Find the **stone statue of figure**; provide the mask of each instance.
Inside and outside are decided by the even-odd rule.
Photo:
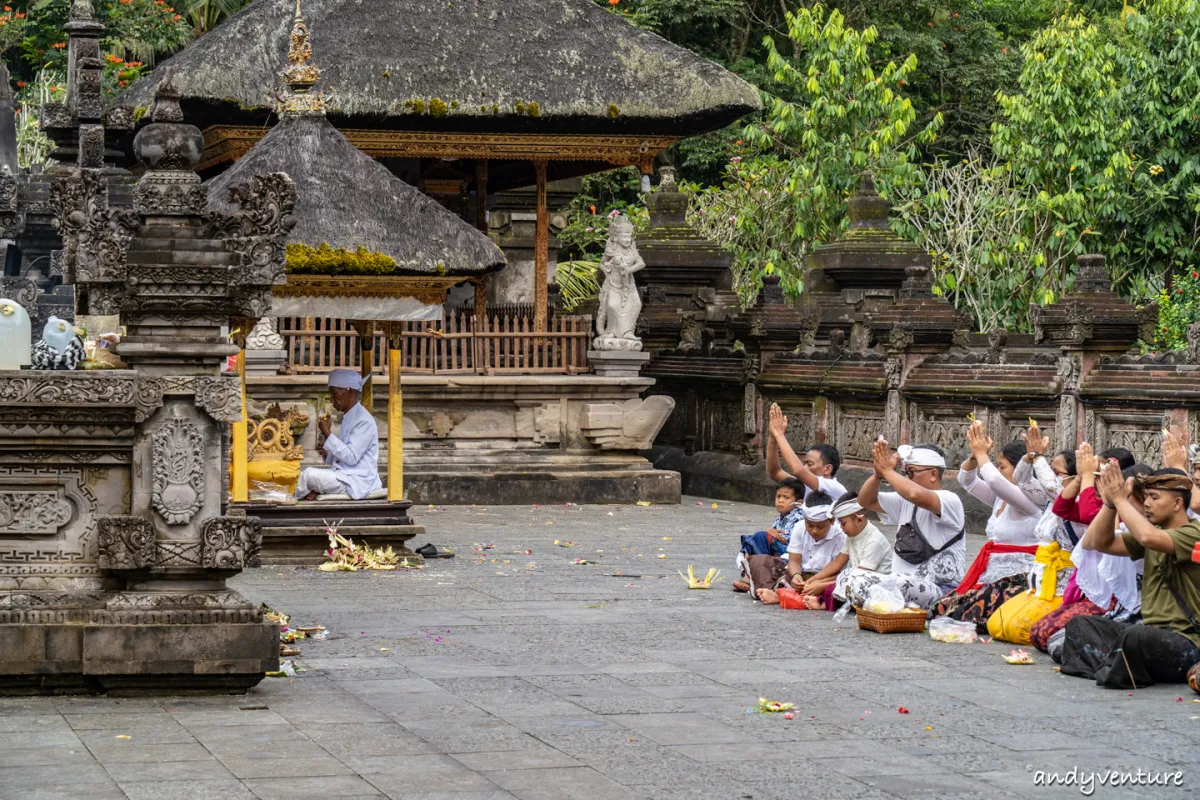
[[[605,277],[598,296],[599,305],[596,323],[597,335],[593,344],[595,350],[604,351],[622,350],[629,351],[640,351],[643,343],[633,334],[642,307],[633,274],[646,266],[634,243],[633,224],[626,215],[619,215],[612,220],[604,254],[599,268]]]

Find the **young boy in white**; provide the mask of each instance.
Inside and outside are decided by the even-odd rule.
[[[846,579],[852,570],[860,569],[885,575],[891,572],[892,548],[888,540],[867,518],[856,494],[847,494],[834,504],[831,512],[845,536],[841,551],[817,574],[805,582],[800,591],[806,605],[811,609],[834,610],[837,603],[835,597],[840,587],[843,594]]]
[[[749,561],[749,575],[757,600],[768,605],[780,602],[774,588],[785,581],[792,587],[798,589],[832,560],[841,549],[845,537],[831,515],[832,500],[823,492],[811,492],[804,507],[805,529],[794,533],[789,543],[786,558],[782,560],[769,556],[753,556]]]

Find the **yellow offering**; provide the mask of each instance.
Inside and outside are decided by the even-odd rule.
[[[686,577],[682,572],[679,572],[680,576],[686,580],[690,589],[709,589],[712,585],[720,576],[720,570],[711,567],[703,579],[697,579],[695,575],[693,565],[688,565]]]

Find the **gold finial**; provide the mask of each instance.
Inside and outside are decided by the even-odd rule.
[[[299,114],[308,113],[325,113],[325,103],[323,95],[310,93],[312,89],[318,81],[321,73],[320,69],[311,63],[312,53],[309,30],[301,14],[300,0],[296,0],[296,6],[288,53],[288,66],[282,74],[288,88],[283,99],[280,111]]]

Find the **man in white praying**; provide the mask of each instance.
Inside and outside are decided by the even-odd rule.
[[[298,500],[316,500],[319,495],[344,494],[359,501],[382,486],[378,472],[379,445],[377,424],[373,416],[360,402],[361,379],[355,371],[347,369],[335,369],[329,374],[328,383],[332,406],[343,415],[338,434],[332,434],[332,424],[329,415],[321,416],[317,426],[325,438],[324,445],[319,451],[330,468],[310,467],[301,471],[295,494]]]

